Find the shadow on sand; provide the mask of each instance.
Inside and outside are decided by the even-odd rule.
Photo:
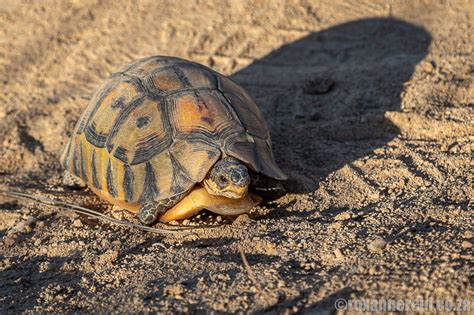
[[[383,115],[388,111],[400,111],[404,83],[410,80],[416,65],[426,56],[431,40],[429,33],[421,27],[391,18],[373,18],[349,22],[317,32],[283,46],[234,74],[232,78],[243,85],[256,99],[271,129],[275,157],[279,165],[291,176],[286,186],[290,192],[307,193],[316,190],[319,182],[332,172],[362,157],[366,156],[395,137],[400,131]]]

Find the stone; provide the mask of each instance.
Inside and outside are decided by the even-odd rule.
[[[369,251],[376,253],[382,253],[385,248],[387,244],[387,243],[383,238],[379,237],[369,243],[368,246]]]

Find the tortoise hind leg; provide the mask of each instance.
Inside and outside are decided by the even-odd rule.
[[[187,192],[182,194],[158,201],[149,201],[141,205],[138,214],[138,218],[142,224],[150,226],[156,222],[159,216],[160,216],[177,203],[187,194]]]
[[[71,189],[81,189],[86,187],[87,186],[82,179],[70,173],[69,171],[65,170],[62,175],[62,184],[67,187]]]

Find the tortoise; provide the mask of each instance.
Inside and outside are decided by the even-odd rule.
[[[203,65],[175,57],[163,56],[151,56],[131,63],[109,77],[96,91],[79,120],[61,156],[61,163],[65,169],[63,178],[66,184],[88,186],[94,193],[113,204],[138,214],[141,224],[152,225],[158,220],[165,222],[187,218],[205,208],[218,214],[235,215],[247,212],[262,199],[249,191],[249,186],[272,182],[272,188],[287,177],[275,162],[268,128],[261,112],[252,98],[241,86],[229,78]]]

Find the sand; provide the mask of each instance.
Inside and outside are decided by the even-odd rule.
[[[333,312],[336,299],[440,299],[450,301],[472,301],[472,233],[473,69],[473,6],[471,1],[233,1],[143,1],[136,5],[126,1],[17,2],[0,0],[0,187],[86,206],[136,223],[131,216],[102,202],[88,191],[76,191],[62,188],[59,155],[83,108],[100,82],[115,70],[137,58],[157,54],[178,56],[205,64],[241,83],[256,99],[270,127],[277,162],[290,177],[285,186],[289,194],[258,207],[229,224],[184,235],[155,235],[0,195],[0,313],[75,312],[195,312],[209,310],[228,312],[311,313],[317,310]]]

